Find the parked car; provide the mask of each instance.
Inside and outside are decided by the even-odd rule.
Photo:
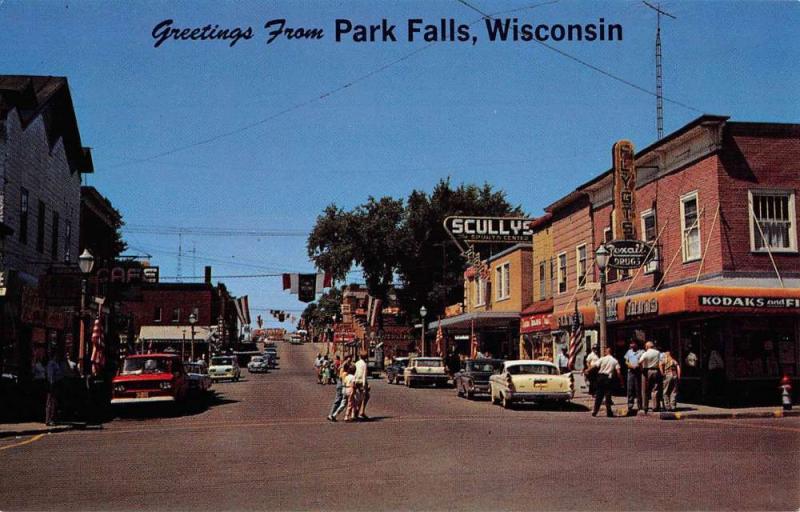
[[[548,361],[528,360],[516,360],[512,361],[505,361],[500,372],[490,377],[490,394],[492,403],[501,404],[506,408],[512,408],[515,403],[524,402],[541,402],[548,401],[565,403],[573,398],[574,391],[572,382],[568,375],[561,375],[557,366]]]
[[[454,374],[453,380],[458,396],[464,397],[471,400],[478,394],[489,394],[490,389],[489,384],[489,380],[491,375],[502,370],[503,360],[497,359],[469,359],[465,363],[463,368]]]
[[[264,352],[260,355],[266,363],[268,368],[272,369],[277,367],[276,355],[272,352]]]
[[[264,353],[271,354],[276,361],[279,359],[278,353],[277,352],[277,348],[273,346],[268,346],[264,348]]]
[[[210,391],[212,386],[212,380],[208,372],[208,367],[204,361],[199,361],[197,362],[188,362],[184,364],[189,386],[188,390],[190,393],[203,394]]]
[[[241,371],[236,356],[225,356],[215,356],[211,358],[211,363],[209,367],[209,374],[213,380],[222,380],[226,379],[234,381],[238,381],[240,379]]]
[[[186,397],[188,390],[188,379],[179,356],[172,354],[138,354],[127,356],[124,360],[118,375],[112,379],[112,395],[111,404],[115,405],[141,403],[176,402],[183,401]]]
[[[405,386],[412,387],[418,384],[433,384],[437,386],[442,386],[447,385],[448,377],[443,359],[440,357],[415,357],[410,360],[404,371]]]
[[[404,382],[404,370],[408,364],[410,358],[406,357],[396,357],[392,359],[392,364],[387,367],[385,371],[388,383],[400,384]]]
[[[248,364],[247,368],[250,373],[267,373],[269,368],[268,363],[264,357],[260,356],[252,356]]]

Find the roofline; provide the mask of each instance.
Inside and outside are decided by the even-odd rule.
[[[518,243],[490,257],[486,260],[488,264],[489,263],[497,260],[498,259],[518,250],[532,250],[532,244]]]

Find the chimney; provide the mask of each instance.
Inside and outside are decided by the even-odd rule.
[[[211,284],[211,266],[205,266],[204,269],[204,282],[207,284]]]

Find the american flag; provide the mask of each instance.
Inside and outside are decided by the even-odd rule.
[[[470,357],[472,359],[476,359],[478,351],[478,338],[475,332],[474,327],[474,319],[471,323],[471,331],[470,344],[471,342]]]
[[[576,302],[575,311],[573,317],[573,321],[571,329],[568,356],[568,367],[571,371],[575,369],[575,363],[580,346],[583,334],[582,322],[577,308],[577,304]]]
[[[91,361],[92,365],[92,375],[98,375],[105,364],[104,343],[104,332],[99,314],[94,323],[91,337],[92,349]]]
[[[444,353],[444,339],[443,332],[440,324],[437,330],[435,341],[437,353],[437,356],[441,357]]]

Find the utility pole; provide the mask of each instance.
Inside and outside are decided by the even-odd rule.
[[[656,80],[656,102],[657,124],[657,136],[658,140],[663,139],[663,82],[662,59],[662,49],[660,31],[660,19],[662,14],[676,20],[676,17],[661,9],[660,4],[653,5],[644,0],[643,2],[646,6],[656,11],[657,15],[657,24],[655,48]]]

